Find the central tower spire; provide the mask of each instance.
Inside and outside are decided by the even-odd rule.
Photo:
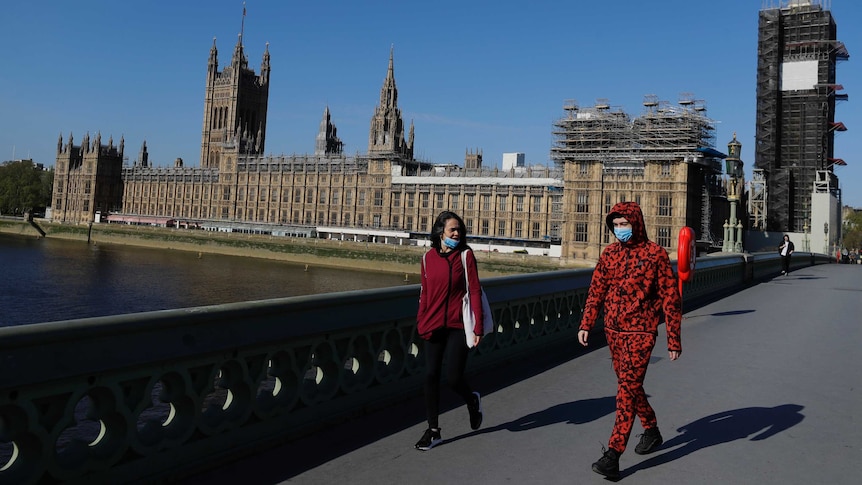
[[[379,105],[375,108],[375,112],[372,118],[369,136],[369,154],[397,154],[412,159],[413,155],[412,135],[409,141],[405,140],[404,127],[400,110],[397,103],[397,90],[394,73],[394,44],[390,49],[390,53],[387,74],[381,89]]]

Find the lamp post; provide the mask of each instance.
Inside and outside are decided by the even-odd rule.
[[[725,161],[727,174],[730,178],[727,198],[730,205],[730,219],[724,224],[725,232],[725,239],[723,247],[723,251],[728,252],[742,252],[742,225],[737,216],[737,207],[739,202],[743,176],[743,164],[740,158],[741,148],[741,143],[736,140],[736,133],[734,133],[732,141],[728,143],[728,156]]]

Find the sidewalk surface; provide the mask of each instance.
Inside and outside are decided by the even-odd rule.
[[[856,484],[862,475],[862,267],[855,265],[824,265],[795,271],[684,314],[682,357],[674,363],[668,359],[663,328],[644,386],[656,411],[665,443],[656,453],[642,457],[633,452],[641,424],[636,423],[627,451],[620,460],[623,482],[642,484],[815,484]],[[444,443],[424,453],[412,448],[426,427],[422,400],[413,398],[398,406],[195,477],[183,483],[416,484],[559,484],[606,483],[589,468],[600,455],[613,427],[616,384],[607,348],[597,341],[590,348],[559,352],[540,361],[512,364],[474,378],[471,385],[483,394],[484,422],[481,430],[470,431],[467,411],[446,387],[444,411],[440,419]]]

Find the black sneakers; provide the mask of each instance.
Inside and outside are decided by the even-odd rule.
[[[421,439],[415,444],[415,448],[418,450],[426,451],[441,443],[443,441],[440,433],[440,429],[432,429],[428,428],[424,433]]]
[[[592,464],[592,470],[597,473],[612,479],[616,479],[620,477],[619,468],[619,459],[620,455],[615,449],[609,449],[605,450],[603,446],[603,455],[599,460]]]
[[[663,439],[659,431],[658,427],[654,427],[645,430],[641,437],[640,441],[635,448],[635,453],[642,455],[650,453],[656,450],[663,443]]]
[[[481,403],[481,398],[479,392],[473,392],[470,401],[467,405],[470,417],[471,430],[477,430],[481,425],[483,418],[483,413]]]

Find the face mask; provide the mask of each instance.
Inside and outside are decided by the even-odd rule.
[[[617,238],[622,242],[626,242],[631,239],[632,235],[632,230],[629,226],[629,228],[614,228],[614,233]]]
[[[459,241],[451,239],[452,238],[445,237],[443,241],[443,244],[450,249],[454,249],[458,246],[459,242]]]

